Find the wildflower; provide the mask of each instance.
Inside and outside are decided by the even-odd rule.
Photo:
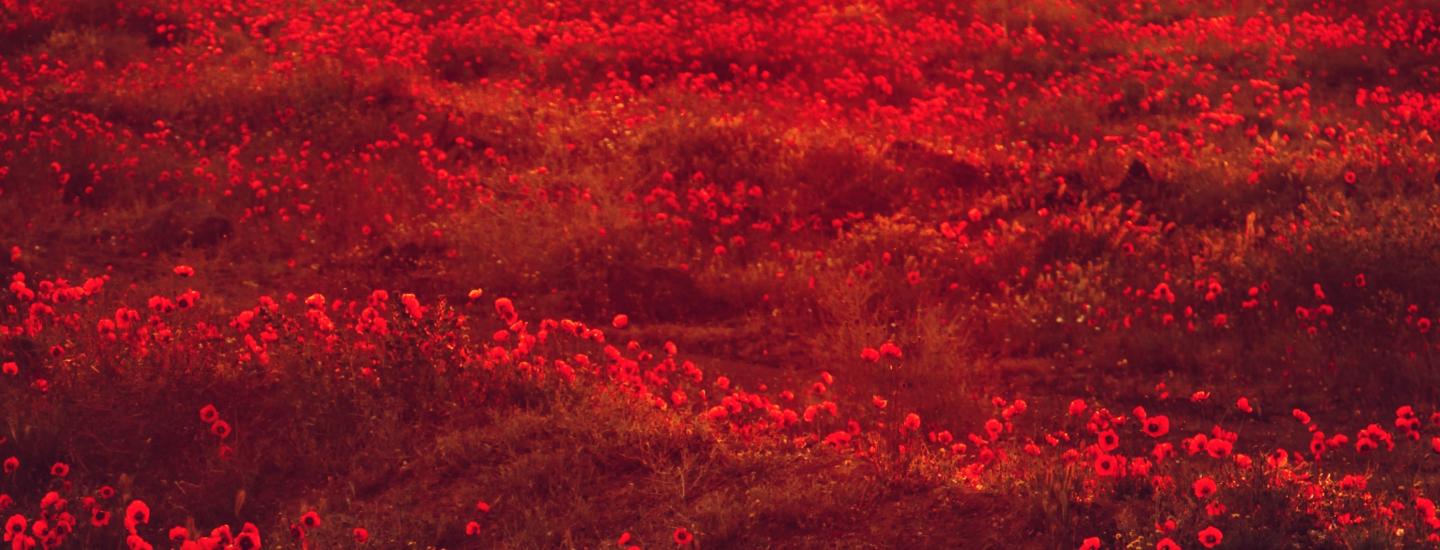
[[[17,363],[13,362],[6,362],[0,367],[0,371],[3,371],[4,374],[10,376],[14,376],[18,375],[18,367]]]
[[[861,350],[860,356],[862,360],[869,362],[876,362],[880,359],[880,355],[879,351],[873,348],[868,347]]]
[[[1205,499],[1214,494],[1217,490],[1217,484],[1213,479],[1207,476],[1197,479],[1192,486],[1193,492],[1198,499]]]
[[[673,539],[677,546],[686,546],[691,544],[694,539],[693,535],[688,529],[681,527],[675,530],[673,534]]]
[[[1368,480],[1364,476],[1360,476],[1351,474],[1343,477],[1338,485],[1343,489],[1356,490],[1364,491],[1368,484]]]
[[[1201,531],[1198,536],[1200,543],[1207,548],[1212,548],[1219,544],[1223,538],[1223,533],[1217,528],[1213,526],[1209,526]]]
[[[1284,448],[1278,448],[1265,457],[1268,464],[1274,468],[1279,468],[1288,464],[1289,458],[1289,454]]]
[[[1004,427],[1002,423],[998,420],[991,418],[986,421],[985,426],[985,430],[989,438],[993,441],[999,437],[1003,431]]]
[[[1238,409],[1248,414],[1254,412],[1253,408],[1249,402],[1248,398],[1242,396],[1236,400],[1236,405]]]
[[[1415,502],[1415,509],[1425,518],[1435,517],[1436,515],[1437,506],[1433,500],[1423,497],[1416,497]]]
[[[919,430],[921,425],[921,420],[918,414],[914,413],[909,413],[905,418],[902,425],[902,432],[907,431],[913,432]]]
[[[1112,451],[1118,448],[1119,442],[1118,435],[1112,430],[1106,430],[1098,433],[1098,444],[1101,449],[1105,451]]]
[[[131,533],[126,539],[127,548],[131,550],[153,550],[153,545],[152,545],[145,541],[137,534]]]
[[[1253,464],[1253,460],[1248,455],[1242,454],[1236,454],[1233,459],[1238,468],[1245,469],[1249,469]]]
[[[508,323],[512,323],[518,319],[514,304],[509,298],[502,297],[497,299],[494,304],[497,314]]]
[[[138,525],[148,524],[150,517],[150,509],[147,504],[140,500],[134,500],[126,507],[125,520],[125,525],[128,531],[133,533],[136,529]]]
[[[420,304],[415,294],[410,293],[406,293],[401,295],[401,301],[407,312],[413,319],[418,320],[422,319],[424,314],[424,309]]]
[[[1099,538],[1092,536],[1083,540],[1079,548],[1081,550],[1099,550],[1101,547],[1101,542]]]
[[[5,541],[11,541],[15,536],[23,534],[27,526],[27,520],[23,515],[15,514],[8,519],[5,526]]]
[[[1168,537],[1160,540],[1156,545],[1156,550],[1181,550],[1181,547],[1172,539]]]
[[[318,528],[322,523],[321,518],[317,511],[312,510],[302,515],[301,524],[308,528]]]
[[[61,462],[57,462],[52,465],[50,472],[53,477],[66,477],[70,471],[70,467],[66,464]]]
[[[1358,452],[1362,453],[1377,449],[1378,445],[1374,440],[1367,436],[1365,436],[1357,439],[1355,447]]]
[[[110,523],[111,517],[111,512],[98,508],[92,509],[91,525],[95,527],[105,527]]]
[[[235,547],[241,550],[259,550],[261,547],[261,540],[258,531],[254,530],[244,530],[236,538],[235,543]],[[247,524],[248,528],[252,524]]]
[[[13,474],[18,468],[20,464],[17,457],[11,456],[3,461],[3,472],[6,474]]]
[[[1304,411],[1297,408],[1292,410],[1292,416],[1298,421],[1303,424],[1309,424],[1311,421],[1311,417]]]
[[[218,409],[212,404],[208,404],[200,409],[199,416],[201,421],[207,424],[212,424],[219,420],[219,416]]]
[[[624,314],[616,314],[612,320],[612,326],[617,329],[623,329],[628,326],[629,320],[628,316]]]
[[[229,436],[232,430],[230,425],[226,422],[222,420],[218,420],[211,424],[211,433],[223,440]]]
[[[1106,454],[1101,454],[1095,459],[1094,467],[1097,474],[1102,477],[1109,477],[1117,475],[1119,471],[1119,462],[1116,457]]]
[[[1167,434],[1170,428],[1170,423],[1168,417],[1161,415],[1153,415],[1146,418],[1143,425],[1143,430],[1145,434],[1153,438],[1161,437]]]
[[[1228,440],[1217,438],[1212,438],[1205,442],[1205,451],[1213,458],[1224,458],[1230,455],[1233,449],[1233,444]]]
[[[1212,517],[1218,517],[1224,515],[1228,508],[1222,503],[1218,501],[1212,501],[1207,503],[1205,508],[1207,516]]]
[[[901,348],[892,342],[886,342],[880,346],[879,351],[881,355],[898,359],[902,357],[903,355]]]

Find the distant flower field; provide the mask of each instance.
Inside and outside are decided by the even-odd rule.
[[[1440,548],[1440,200],[1440,7],[1426,1],[725,1],[0,0],[0,389],[0,519],[9,548],[241,549],[414,548]]]

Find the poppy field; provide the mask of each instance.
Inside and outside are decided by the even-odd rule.
[[[691,2],[561,0],[0,0],[0,477],[4,548],[242,549],[277,548],[836,548],[1327,549],[1440,547],[1440,60],[1440,6],[1426,0],[970,0],[698,0]]]

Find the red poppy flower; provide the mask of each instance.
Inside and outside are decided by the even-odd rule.
[[[1104,477],[1111,477],[1117,475],[1120,469],[1119,462],[1116,457],[1106,454],[1101,454],[1095,459],[1094,467],[1097,475]]]
[[[362,544],[367,542],[370,536],[367,530],[361,527],[357,527],[353,529],[353,536],[356,543]]]
[[[70,471],[70,467],[68,465],[61,462],[57,462],[52,465],[50,472],[53,477],[66,477]]]
[[[673,534],[673,539],[676,544],[680,546],[687,546],[693,542],[694,538],[690,531],[684,527],[680,527],[675,530]]]
[[[1149,436],[1153,438],[1161,437],[1167,434],[1170,428],[1170,423],[1168,417],[1161,415],[1153,415],[1146,418],[1143,425],[1143,431]]]
[[[1311,417],[1304,411],[1297,408],[1292,410],[1292,416],[1298,421],[1303,424],[1309,424],[1311,421]]]
[[[1080,550],[1099,550],[1101,547],[1101,542],[1099,538],[1094,536],[1084,539],[1079,547]]]
[[[13,362],[5,362],[0,369],[5,375],[14,376],[18,375],[18,367],[17,363]]]
[[[629,320],[628,316],[624,314],[618,314],[613,317],[612,322],[612,326],[617,329],[623,329],[628,326]]]
[[[1216,438],[1211,438],[1205,444],[1205,451],[1213,458],[1224,458],[1230,455],[1233,449],[1233,444],[1227,440]]]
[[[999,420],[993,418],[986,420],[984,427],[987,434],[991,441],[997,440],[1003,432],[1005,426]]]
[[[1211,526],[1201,531],[1198,536],[1200,543],[1207,548],[1212,548],[1219,544],[1223,539],[1223,534],[1217,527]]]
[[[908,413],[902,424],[902,431],[914,432],[919,430],[921,425],[921,420],[918,414],[914,413]]]
[[[111,519],[111,512],[98,508],[92,509],[91,525],[95,527],[103,527],[108,525]]]
[[[316,528],[322,525],[322,521],[318,512],[312,510],[302,515],[301,524],[308,528]]]
[[[202,421],[208,424],[212,424],[219,419],[218,409],[212,404],[207,404],[199,410],[199,416]]]
[[[1363,436],[1358,438],[1355,446],[1357,451],[1362,453],[1374,450],[1378,448],[1378,444],[1370,437]]]
[[[218,420],[211,424],[211,431],[214,435],[223,440],[229,436],[232,430],[230,425],[226,422],[222,420]]]
[[[255,531],[244,531],[235,538],[235,547],[241,550],[257,550],[261,548],[261,541],[259,533]]]
[[[494,305],[497,313],[502,319],[508,323],[513,323],[518,317],[514,304],[509,298],[497,298]]]
[[[15,514],[8,519],[5,526],[5,541],[11,541],[14,536],[23,534],[27,526],[27,520],[23,515]]]
[[[482,531],[482,527],[477,521],[471,521],[466,524],[465,529],[466,535],[471,536],[478,536]]]
[[[1200,499],[1205,499],[1214,494],[1217,490],[1217,484],[1211,477],[1201,477],[1195,481],[1192,487],[1195,496]]]
[[[11,456],[3,461],[3,470],[5,474],[13,474],[18,468],[20,464],[17,457]]]
[[[1097,438],[1098,446],[1105,451],[1112,451],[1119,447],[1119,439],[1117,434],[1112,430],[1104,430],[1098,434]]]
[[[1181,550],[1181,547],[1171,538],[1167,537],[1159,541],[1156,546],[1156,550]]]
[[[903,353],[900,347],[892,342],[884,342],[878,350],[881,355],[898,359],[902,357]]]
[[[125,525],[128,531],[134,532],[138,525],[148,524],[150,517],[150,509],[147,504],[140,500],[134,500],[126,507],[125,520]]]

